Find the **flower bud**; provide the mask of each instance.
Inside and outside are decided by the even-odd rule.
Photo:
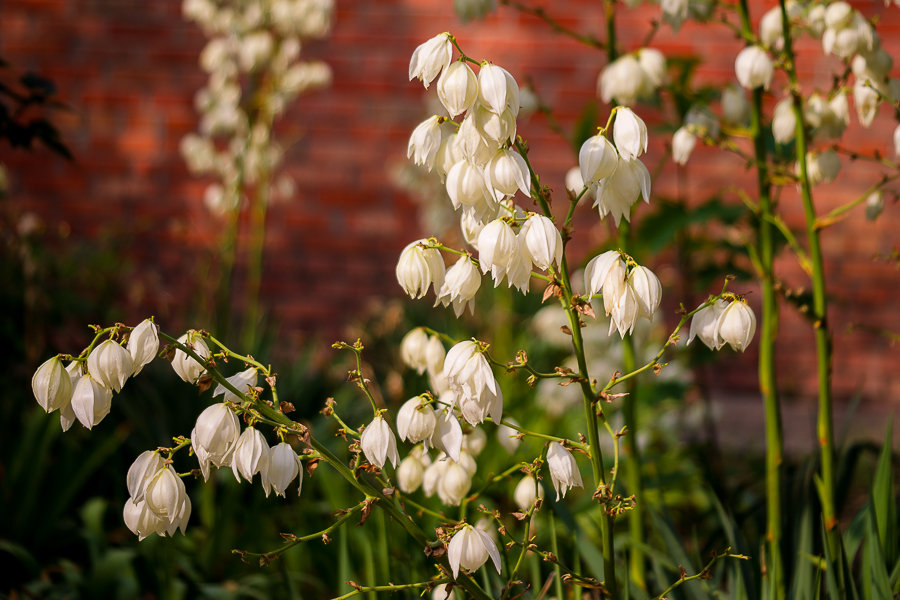
[[[619,107],[616,113],[613,129],[613,138],[619,155],[627,159],[638,157],[647,150],[648,140],[648,134],[646,125],[643,120],[634,113],[629,107]]]
[[[553,265],[560,266],[563,252],[563,244],[560,232],[549,218],[542,215],[533,214],[529,217],[520,230],[519,237],[524,236],[525,244],[530,259],[539,269],[546,270]]]
[[[232,455],[231,466],[235,478],[239,483],[241,476],[250,483],[255,473],[260,473],[262,478],[267,474],[270,457],[270,449],[262,433],[252,426],[246,428],[238,439]]]
[[[156,355],[159,349],[158,326],[149,319],[146,319],[132,329],[126,347],[132,358],[132,371],[131,375],[137,375]]]
[[[450,461],[444,468],[437,486],[437,494],[443,503],[449,505],[458,506],[471,487],[471,477],[468,471],[459,463]]]
[[[575,459],[570,452],[557,442],[550,442],[547,454],[547,462],[551,477],[553,487],[557,494],[556,501],[565,496],[566,492],[573,487],[583,487],[582,479]]]
[[[180,349],[177,349],[171,364],[176,373],[183,380],[189,383],[193,383],[198,379],[205,369],[204,365],[199,363],[192,357]],[[205,361],[209,356],[210,352],[206,344],[199,333],[194,331],[191,331],[179,337],[178,342],[191,348],[199,357]]]
[[[441,33],[418,46],[412,54],[409,66],[409,81],[416,77],[422,81],[426,89],[438,74],[449,66],[452,58],[452,46],[448,33]]]
[[[752,310],[743,299],[733,301],[723,309],[716,322],[715,329],[715,334],[717,341],[716,349],[720,349],[726,342],[735,350],[743,352],[747,347],[752,339],[756,328],[756,318]]]
[[[367,461],[381,469],[388,459],[396,467],[399,457],[396,444],[396,440],[390,427],[380,414],[366,427],[360,438],[360,444]]]
[[[437,83],[437,96],[452,118],[470,109],[478,98],[478,80],[475,74],[469,66],[463,62],[454,62],[442,73]]]
[[[58,356],[54,356],[43,363],[36,371],[32,379],[32,388],[35,398],[41,407],[48,413],[61,408],[70,402],[73,391],[73,386],[69,373]]]
[[[231,465],[232,455],[240,435],[240,427],[238,419],[234,412],[224,403],[208,406],[198,417],[191,435],[191,441],[192,447],[198,459],[204,480],[208,480],[210,463],[219,467]]]
[[[495,542],[487,533],[466,523],[460,530],[456,532],[448,545],[447,555],[454,577],[458,577],[460,567],[472,572],[481,567],[490,557],[498,573],[501,569],[500,554]]]
[[[127,488],[132,499],[135,503],[143,500],[146,485],[152,476],[165,466],[165,460],[156,451],[144,451],[137,458],[128,469],[127,476]]]
[[[773,62],[764,49],[758,46],[746,46],[738,55],[735,62],[735,73],[740,83],[744,88],[751,89],[762,87],[768,90],[774,71],[774,66]]]
[[[543,490],[541,485],[532,475],[527,475],[520,480],[515,489],[513,494],[514,500],[517,506],[522,512],[526,512],[532,508],[537,498],[543,498]]]
[[[270,448],[268,465],[267,469],[261,472],[261,482],[267,497],[271,488],[278,495],[284,497],[287,488],[296,477],[298,481],[298,496],[301,492],[303,480],[303,470],[300,458],[287,442],[282,442]]]
[[[605,136],[596,135],[587,139],[581,147],[579,153],[579,165],[583,182],[587,184],[592,184],[610,177],[616,169],[619,158],[617,151]]]
[[[682,126],[674,133],[672,141],[672,156],[676,164],[685,165],[688,161],[696,143],[697,138],[686,126]]]
[[[414,492],[423,482],[425,470],[425,466],[418,457],[411,453],[407,457],[402,460],[399,465],[396,472],[396,478],[398,486],[403,493],[410,494]]]
[[[106,387],[115,392],[120,392],[127,378],[131,375],[133,370],[131,354],[115,341],[108,339],[92,350],[87,359],[88,371],[92,377]]]
[[[77,419],[85,427],[90,429],[101,422],[109,412],[111,408],[112,391],[93,379],[92,375],[88,374],[80,378],[72,394],[71,406]]]
[[[416,443],[430,439],[434,432],[436,424],[435,410],[420,397],[416,396],[410,399],[402,405],[397,414],[397,430],[401,440]]]
[[[444,279],[445,267],[439,251],[434,248],[425,248],[422,244],[427,244],[427,240],[421,239],[408,244],[401,253],[396,268],[396,277],[404,291],[412,298],[421,298],[426,294],[430,286],[434,285],[436,290],[440,289]]]
[[[439,116],[432,116],[421,123],[414,129],[408,143],[407,158],[411,158],[416,165],[423,166],[429,171],[433,168],[436,155],[441,144],[442,140],[442,135]]]

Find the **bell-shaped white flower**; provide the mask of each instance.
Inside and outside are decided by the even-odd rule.
[[[147,482],[144,491],[144,499],[147,508],[151,511],[164,523],[165,531],[171,536],[179,528],[184,532],[188,516],[191,510],[191,504],[183,482],[171,465],[166,465],[154,473]]]
[[[516,288],[524,294],[528,292],[531,277],[532,265],[531,255],[526,245],[525,238],[521,233],[516,236],[516,248],[511,257],[507,267],[506,274],[508,286]]]
[[[208,480],[210,463],[218,467],[231,465],[232,455],[240,435],[240,425],[236,415],[224,402],[208,406],[198,417],[191,435],[191,445],[198,459],[204,480]]]
[[[468,304],[470,312],[474,313],[474,298],[481,284],[481,274],[471,259],[467,256],[461,256],[457,262],[446,271],[444,282],[440,290],[437,294],[435,305],[440,303],[446,306],[452,303],[455,315],[459,317]]]
[[[610,319],[609,335],[617,329],[622,339],[626,333],[630,334],[633,330],[636,324],[637,319],[641,314],[641,309],[634,288],[626,280],[626,283],[612,305],[610,313]],[[607,299],[606,294],[603,299]]]
[[[614,146],[605,136],[596,135],[587,139],[580,148],[579,155],[579,164],[582,180],[586,184],[594,184],[611,176],[617,167],[619,156]]]
[[[813,135],[818,138],[828,139],[833,138],[840,138],[849,123],[849,104],[846,94],[840,92],[828,99],[817,93],[811,94],[807,100],[804,110],[805,121],[813,130]]]
[[[506,196],[514,195],[517,190],[528,196],[530,190],[529,183],[529,172],[527,164],[521,155],[514,151],[501,148],[494,156],[485,168],[484,172],[487,185],[492,189]]]
[[[379,468],[383,468],[386,461],[389,460],[396,467],[399,457],[393,431],[380,414],[365,428],[360,438],[360,445],[367,461]]]
[[[132,358],[132,371],[131,375],[137,375],[156,355],[159,349],[158,326],[149,319],[146,319],[132,329],[126,347]]]
[[[449,458],[445,456],[440,456],[435,461],[426,467],[423,476],[422,483],[423,493],[429,498],[435,495],[444,472],[449,464],[452,464]]]
[[[613,127],[613,140],[620,156],[627,159],[635,158],[646,152],[648,143],[648,133],[646,125],[643,120],[634,113],[629,107],[618,107]]]
[[[443,367],[446,351],[438,336],[429,336],[425,348],[424,354],[426,369],[432,374],[439,374],[443,371]]]
[[[499,146],[497,141],[486,136],[483,126],[479,124],[476,118],[476,109],[468,113],[457,128],[456,144],[460,159],[465,159],[480,169],[492,158]],[[448,176],[451,169],[447,169]],[[485,108],[483,111],[489,113]],[[456,164],[455,162],[450,168]]]
[[[807,176],[811,185],[815,185],[819,183],[828,183],[834,180],[840,170],[841,166],[840,158],[834,150],[829,149],[821,152],[808,152],[806,158]],[[795,167],[795,171],[799,177],[800,169],[799,160]]]
[[[583,487],[581,475],[574,457],[567,449],[557,442],[550,442],[547,454],[547,462],[551,477],[553,487],[557,494],[556,501],[565,496],[567,491],[574,487]]]
[[[205,369],[204,365],[198,362],[192,357],[180,349],[177,349],[171,364],[176,373],[183,380],[189,383],[193,383],[198,379]],[[205,361],[210,355],[209,349],[199,333],[192,331],[181,336],[178,340],[178,342],[191,348],[199,357]]]
[[[521,434],[515,429],[505,424],[500,423],[496,432],[497,439],[501,446],[510,454],[514,454],[521,442]],[[514,425],[518,425],[517,420],[510,418],[504,420]]]
[[[466,63],[457,61],[451,64],[441,75],[437,83],[437,93],[439,99],[452,118],[470,109],[478,98],[478,80],[476,75]]]
[[[232,455],[231,466],[234,475],[237,481],[241,482],[241,476],[246,480],[251,482],[254,475],[259,472],[262,478],[268,470],[270,455],[270,448],[262,433],[252,426],[246,428],[238,439]]]
[[[441,71],[449,66],[452,58],[452,45],[450,41],[449,34],[445,32],[430,39],[417,47],[412,54],[409,66],[409,80],[419,78],[427,89],[430,84]]]
[[[724,122],[734,125],[743,125],[749,121],[751,113],[751,106],[746,97],[745,91],[741,88],[732,84],[725,87],[722,91],[721,101],[723,113]]]
[[[397,429],[400,439],[412,443],[431,440],[436,424],[436,414],[431,405],[424,402],[423,398],[417,396],[410,399],[402,405],[397,414]]]
[[[541,485],[532,475],[526,475],[518,483],[514,491],[513,497],[517,507],[523,512],[526,512],[532,508],[537,498],[543,498],[543,490]]]
[[[493,112],[499,114],[510,108],[514,115],[518,113],[520,107],[519,98],[519,86],[511,74],[501,67],[488,63],[483,63],[478,75],[479,100]]]
[[[298,495],[302,492],[303,470],[300,458],[287,442],[282,442],[270,448],[268,466],[266,470],[260,472],[262,485],[267,498],[271,489],[279,496],[285,497],[286,491],[295,478],[298,479]]]
[[[426,248],[427,240],[421,239],[408,244],[401,253],[396,268],[396,276],[399,283],[406,293],[412,298],[421,298],[426,294],[430,286],[434,285],[436,290],[440,289],[444,279],[445,267],[439,251],[434,248]]]
[[[429,340],[429,336],[420,326],[411,330],[402,338],[400,346],[400,353],[402,361],[409,367],[415,369],[420,375],[424,372],[427,366],[426,357],[426,351]]]
[[[410,494],[414,492],[423,482],[426,466],[421,459],[421,455],[414,450],[401,461],[396,471],[396,478],[398,486],[403,493]]]
[[[483,428],[475,427],[463,437],[463,449],[469,460],[478,455],[483,451],[487,443],[487,436]],[[472,463],[472,467],[470,470],[468,465],[464,464],[471,474],[475,474],[474,461]],[[456,462],[464,463],[467,461],[462,457]]]
[[[455,345],[446,355],[443,374],[450,389],[456,393],[457,399],[461,406],[469,402],[473,403],[480,409],[481,419],[474,422],[468,418],[476,413],[470,410],[463,413],[472,425],[482,422],[488,413],[495,422],[500,422],[502,415],[502,395],[486,358],[476,343],[470,340],[466,340]]]
[[[763,14],[759,23],[759,39],[763,46],[772,49],[780,48],[783,43],[783,37],[782,18],[780,6],[776,5]]]
[[[424,166],[429,172],[433,168],[436,155],[442,141],[441,118],[437,116],[431,116],[416,127],[413,131],[408,143],[407,157],[412,159],[415,165]]]
[[[252,389],[256,386],[258,379],[258,372],[255,367],[251,367],[230,377],[225,380],[240,392],[246,395],[251,395]],[[232,402],[239,403],[243,400],[240,397],[220,383],[215,388],[213,394],[214,398],[223,394],[223,402]]]
[[[115,341],[108,339],[92,350],[87,359],[87,369],[93,378],[114,392],[120,392],[126,380],[133,372],[131,353]]]
[[[77,419],[71,404],[71,393],[69,399],[60,409],[60,421],[62,432],[68,431]],[[73,392],[79,380],[84,376],[83,363],[78,361],[73,360],[67,365],[66,370],[69,375]]]
[[[486,273],[490,269],[496,287],[506,274],[510,263],[518,249],[516,234],[507,222],[500,219],[496,219],[485,225],[479,234],[477,245],[479,252],[479,261],[482,272]]]
[[[464,419],[470,424],[474,426],[480,424],[490,415],[492,419],[498,415],[502,415],[503,400],[502,391],[498,388],[496,394],[483,394],[480,396],[460,396],[458,405]]]
[[[156,451],[144,451],[137,457],[128,470],[126,479],[127,483],[127,488],[132,500],[136,502],[143,500],[146,486],[150,479],[161,469],[165,467],[165,460]]]
[[[89,373],[80,378],[72,393],[71,407],[77,419],[85,427],[89,429],[98,424],[108,415],[111,408],[112,391],[95,380]]]
[[[640,94],[640,98],[648,98],[654,95],[659,87],[667,82],[667,62],[664,54],[660,51],[654,48],[645,47],[637,50],[635,55],[642,72]]]
[[[900,157],[900,124],[894,129],[893,136],[894,154],[895,158]]]
[[[681,165],[686,165],[696,144],[697,138],[690,130],[687,126],[682,126],[673,134],[672,145],[672,156],[675,163]]]
[[[61,408],[70,402],[73,392],[72,380],[69,373],[58,356],[54,356],[39,366],[32,378],[32,391],[39,405],[48,413]]]
[[[465,524],[460,530],[456,532],[448,545],[447,555],[454,577],[458,577],[460,568],[473,571],[481,567],[490,558],[499,574],[501,567],[501,562],[499,550],[490,535],[478,528]]]
[[[607,65],[603,70],[598,80],[598,93],[604,103],[609,103],[614,99],[624,105],[632,105],[637,101],[645,87],[644,81],[646,74],[637,57],[631,54],[625,54]]]
[[[450,408],[437,412],[435,427],[430,441],[430,445],[446,454],[455,461],[459,460],[463,439],[462,427]],[[442,395],[440,400],[445,401],[450,399]],[[454,396],[453,402],[455,402],[455,394],[450,394]]]
[[[642,266],[637,266],[632,269],[627,278],[627,284],[633,289],[640,311],[640,315],[652,320],[653,316],[660,305],[661,300],[662,290],[660,282],[656,275],[649,268]]]
[[[588,296],[596,296],[599,292],[603,294],[605,313],[609,315],[623,291],[626,279],[626,265],[619,252],[614,250],[605,252],[590,260],[584,270],[585,284],[585,289]]]
[[[754,335],[756,328],[756,317],[749,305],[742,298],[733,301],[723,309],[715,324],[716,350],[720,348],[727,343],[735,350],[743,352],[749,345]]]
[[[735,72],[738,80],[745,89],[752,89],[763,86],[767,90],[774,74],[774,63],[764,49],[759,46],[752,45],[744,48],[738,55],[735,61]]]
[[[494,151],[508,142],[514,142],[517,131],[516,114],[509,108],[499,113],[495,113],[485,106],[479,104],[474,107],[471,114],[473,122],[482,140]],[[479,165],[483,164],[484,160],[477,160]]]
[[[881,102],[881,99],[877,90],[872,87],[873,83],[857,79],[854,84],[853,89],[853,95],[858,119],[864,127],[869,127],[874,120]]]
[[[566,173],[565,178],[565,188],[571,193],[577,195],[582,192],[585,185],[583,178],[582,178],[580,166],[571,167]]]
[[[724,309],[728,304],[724,299],[718,299],[712,304],[699,310],[693,315],[687,344],[690,344],[693,339],[697,336],[709,349],[717,349],[717,344],[716,325],[719,317]]]
[[[563,252],[563,244],[561,235],[559,231],[550,219],[542,215],[532,214],[521,228],[519,235],[524,237],[525,246],[532,263],[540,269],[546,270],[552,265],[560,266]]]
[[[478,209],[485,207],[495,200],[492,194],[485,184],[483,171],[479,167],[467,160],[463,160],[452,166],[447,175],[445,184],[447,193],[454,208],[467,207]]]
[[[449,461],[443,470],[437,485],[437,493],[441,501],[445,504],[453,506],[458,506],[471,487],[471,476],[468,470],[459,463],[453,461]]]
[[[630,209],[641,197],[649,203],[651,183],[649,172],[639,158],[629,159],[620,158],[616,169],[611,176],[599,182],[597,188],[594,206],[598,208],[601,218],[611,214],[617,227],[623,217],[630,222]]]
[[[787,143],[794,139],[796,132],[796,119],[793,107],[793,98],[788,96],[777,103],[773,111],[772,126],[773,135],[776,141],[780,143]]]
[[[123,519],[129,530],[136,535],[140,541],[155,533],[163,537],[166,533],[168,522],[160,518],[148,508],[144,500],[136,501],[130,497],[125,503],[123,509]]]

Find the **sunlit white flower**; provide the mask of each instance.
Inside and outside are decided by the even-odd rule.
[[[483,421],[489,414],[495,422],[500,422],[502,415],[502,395],[485,356],[476,343],[470,340],[466,340],[455,345],[448,352],[445,360],[443,374],[450,389],[456,393],[461,409],[470,409],[463,411],[466,418],[471,424],[475,425]],[[471,409],[471,404],[478,408],[477,413]]]
[[[452,46],[448,33],[441,33],[418,46],[412,54],[409,66],[409,79],[417,78],[421,80],[427,89],[430,84],[441,71],[449,66],[452,58]]]
[[[452,462],[446,455],[441,455],[436,460],[426,467],[423,475],[422,484],[423,492],[427,498],[434,496],[437,490],[444,472],[449,464]]]
[[[426,351],[429,340],[429,336],[420,326],[409,331],[402,339],[400,345],[400,354],[401,358],[406,365],[411,368],[416,369],[419,374],[423,373],[427,367],[426,356]]]
[[[585,289],[588,296],[594,296],[602,292],[604,301],[605,313],[609,315],[624,290],[626,279],[626,265],[619,251],[612,250],[603,253],[591,259],[587,264],[584,271]]]
[[[828,183],[834,180],[840,170],[841,166],[840,158],[835,151],[830,149],[820,152],[808,152],[806,158],[807,176],[811,185],[815,185],[819,183]],[[795,167],[795,171],[799,176],[800,170],[800,166],[799,161]]]
[[[728,304],[724,299],[718,299],[712,304],[699,310],[693,315],[687,344],[690,344],[693,339],[697,336],[709,349],[716,349],[717,345],[716,326],[718,318]]]
[[[772,127],[773,135],[776,141],[780,143],[787,143],[794,139],[796,132],[796,118],[793,107],[793,97],[787,96],[776,104],[773,112]]]
[[[426,467],[417,456],[411,453],[401,461],[396,471],[396,480],[401,491],[407,494],[413,493],[422,484]]]
[[[459,460],[463,439],[462,429],[452,410],[447,409],[437,412],[435,427],[431,438],[430,445],[446,454],[455,461]],[[441,395],[441,402],[451,399]],[[455,394],[451,393],[453,397],[451,404],[455,401]]]
[[[486,273],[489,269],[496,287],[504,277],[515,254],[518,250],[516,234],[507,222],[497,218],[484,226],[478,236],[477,245],[479,252],[479,261],[482,272]]]
[[[720,348],[727,343],[735,350],[744,351],[752,340],[756,327],[756,317],[749,305],[742,298],[733,301],[723,309],[716,322],[715,329],[715,335],[717,340],[716,349]]]
[[[402,405],[397,414],[397,431],[401,440],[416,443],[430,440],[434,432],[436,421],[435,410],[420,397],[416,396],[410,399]]]
[[[496,204],[496,199],[486,185],[482,169],[467,160],[462,160],[451,167],[447,174],[445,186],[453,207],[457,209],[463,207],[474,210],[476,215],[481,214],[488,214]]]
[[[582,192],[585,185],[581,174],[581,170],[579,166],[571,167],[566,173],[565,178],[565,188],[573,194],[577,195]]]
[[[854,83],[853,90],[854,103],[859,121],[865,127],[869,127],[877,114],[881,99],[877,90],[873,88],[871,82],[857,79]]]
[[[441,288],[436,294],[435,307],[438,303],[442,303],[445,307],[452,303],[454,312],[458,318],[468,304],[470,312],[474,313],[474,298],[481,284],[481,274],[471,259],[467,256],[461,256],[455,264],[446,271],[444,282]]]
[[[77,419],[85,427],[89,429],[98,424],[108,415],[111,408],[112,391],[108,388],[95,380],[89,373],[79,379],[73,390],[71,402],[71,407]]]
[[[645,47],[637,50],[636,54],[638,62],[642,72],[640,95],[643,98],[648,98],[654,95],[659,87],[663,86],[667,81],[667,62],[664,54],[660,51],[654,48]]]
[[[682,126],[673,133],[672,146],[672,156],[675,163],[683,166],[687,163],[696,144],[697,138],[686,126]]]
[[[132,358],[132,375],[137,375],[142,369],[147,364],[155,357],[159,349],[158,326],[149,319],[145,319],[131,331],[126,347]]]
[[[32,391],[39,405],[48,413],[61,408],[70,402],[73,391],[72,381],[69,373],[58,356],[54,356],[39,366],[32,378]]]
[[[183,380],[189,383],[193,383],[198,379],[205,369],[204,365],[198,362],[192,357],[180,349],[177,349],[171,364],[176,373]],[[191,331],[179,337],[178,342],[191,348],[199,357],[205,361],[209,356],[210,352],[206,344],[198,332]]]
[[[646,125],[643,120],[634,113],[629,107],[619,107],[616,113],[613,129],[613,138],[619,155],[627,159],[638,157],[647,150],[648,140],[648,134]]]
[[[510,196],[519,191],[528,196],[530,190],[529,177],[529,172],[526,162],[519,153],[511,150],[500,149],[485,167],[484,172],[487,184],[494,190],[504,195]]]
[[[519,86],[511,74],[501,67],[486,62],[482,64],[478,76],[479,100],[493,112],[499,114],[510,108],[514,115],[519,113]]]
[[[598,81],[598,92],[603,102],[608,103],[614,99],[624,105],[635,104],[644,88],[644,80],[646,76],[637,57],[631,54],[626,54],[608,64],[603,70]]]
[[[627,279],[625,284],[622,288],[618,296],[614,298],[614,302],[609,313],[610,317],[609,336],[614,330],[618,330],[620,336],[624,338],[624,335],[632,333],[638,318],[641,314],[641,308],[634,288]]]
[[[562,258],[563,250],[563,244],[560,232],[549,218],[542,215],[532,214],[523,225],[518,235],[524,238],[525,246],[532,263],[542,270],[547,270],[553,265],[559,266]]]
[[[165,465],[155,472],[146,483],[144,490],[144,500],[148,509],[165,523],[165,530],[168,535],[172,535],[179,528],[184,532],[186,522],[191,510],[191,504],[183,482],[171,465]]]
[[[495,542],[487,533],[466,523],[453,537],[448,545],[447,554],[454,578],[458,577],[460,568],[473,571],[481,567],[490,557],[498,573],[501,569],[500,554]]]
[[[147,450],[141,453],[128,469],[126,478],[128,490],[132,500],[137,501],[143,500],[145,488],[150,478],[165,466],[165,461],[159,453]]]
[[[131,353],[112,339],[108,339],[92,350],[87,359],[88,371],[95,380],[115,392],[119,392],[127,379],[133,372]]]
[[[412,159],[415,164],[425,167],[429,171],[434,167],[434,160],[442,141],[442,134],[440,124],[442,119],[437,116],[432,116],[421,123],[413,130],[408,144],[407,157]]]
[[[520,480],[515,489],[513,495],[516,505],[522,512],[526,512],[532,508],[537,498],[542,498],[544,494],[541,484],[531,475],[527,475]]]
[[[758,46],[746,46],[738,55],[735,61],[735,72],[739,82],[744,88],[751,89],[762,87],[768,90],[774,71],[774,63],[764,49]]]
[[[391,464],[396,467],[399,457],[396,444],[396,439],[393,432],[388,424],[380,414],[367,426],[360,437],[360,446],[368,462],[382,469],[386,461],[390,460]]]
[[[231,466],[235,478],[240,482],[242,477],[246,480],[252,482],[253,476],[259,472],[263,478],[268,469],[270,457],[270,448],[262,433],[255,428],[251,426],[244,429],[237,441],[232,455]]]
[[[210,463],[218,467],[231,465],[232,454],[240,436],[240,425],[236,415],[225,403],[218,403],[205,408],[198,417],[191,435],[191,445],[198,459],[204,480],[208,480]]]
[[[470,67],[464,62],[454,62],[442,73],[437,83],[437,96],[452,118],[470,109],[478,97],[478,81],[477,77]]]
[[[445,271],[444,263],[439,251],[434,248],[426,248],[427,240],[421,239],[408,244],[401,253],[396,269],[396,277],[404,291],[412,298],[420,298],[425,295],[432,284],[437,291],[443,283]]]
[[[596,135],[587,139],[580,148],[579,155],[579,165],[583,183],[594,184],[611,176],[616,169],[619,159],[618,153],[613,145],[605,136]]]
[[[594,205],[598,208],[601,218],[611,214],[617,227],[623,215],[630,222],[630,209],[642,196],[645,202],[649,202],[651,182],[649,172],[640,159],[628,159],[620,158],[616,169],[611,176],[599,182],[597,188]]]
[[[430,336],[425,347],[425,362],[427,370],[433,375],[438,374],[442,372],[446,352],[443,345],[437,336]]]
[[[453,506],[458,506],[471,487],[471,476],[468,470],[461,464],[450,460],[444,467],[437,483],[437,494],[441,501],[445,504]]]
[[[659,279],[649,268],[638,265],[633,268],[628,275],[626,284],[634,290],[640,312],[639,315],[651,320],[659,306],[661,301],[662,288]]]
[[[227,378],[225,380],[240,392],[246,395],[252,395],[252,390],[256,385],[258,378],[258,372],[254,366],[247,369]],[[218,384],[214,390],[213,397],[223,395],[223,402],[233,402],[240,403],[242,399],[222,384]]]
[[[278,495],[285,497],[286,490],[296,477],[298,481],[298,496],[301,492],[303,481],[303,470],[300,458],[287,442],[282,442],[270,448],[268,465],[266,470],[260,472],[261,482],[267,497],[271,488]]]
[[[569,451],[557,442],[550,442],[547,453],[547,462],[551,477],[553,487],[557,494],[556,501],[565,496],[567,491],[574,487],[583,487],[581,475],[574,457]]]

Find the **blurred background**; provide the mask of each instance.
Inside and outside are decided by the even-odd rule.
[[[337,1],[320,31],[298,33],[300,58],[328,69],[276,108],[253,106],[246,113],[251,122],[272,122],[278,157],[263,175],[271,185],[260,217],[257,190],[223,208],[221,177],[191,162],[204,147],[184,142],[205,129],[220,150],[230,142],[202,117],[225,89],[200,62],[211,28],[175,0],[6,0],[0,9],[0,67],[7,137],[0,140],[2,265],[3,347],[12,381],[4,389],[0,443],[0,508],[8,517],[0,530],[0,551],[17,566],[17,576],[0,586],[24,597],[212,597],[288,595],[294,584],[319,598],[351,568],[355,533],[341,542],[341,573],[317,583],[292,581],[289,571],[315,553],[296,554],[272,568],[279,583],[228,554],[231,548],[277,545],[278,531],[297,525],[296,509],[264,502],[259,490],[197,485],[197,533],[172,541],[155,538],[136,545],[120,519],[125,473],[134,456],[188,430],[207,401],[155,364],[116,398],[111,417],[91,436],[77,426],[63,438],[56,420],[40,412],[27,385],[37,365],[56,352],[77,352],[91,340],[87,324],[136,323],[149,315],[175,336],[190,326],[213,328],[238,348],[279,365],[280,387],[304,417],[314,420],[326,397],[341,393],[342,365],[328,348],[333,340],[363,338],[390,405],[404,393],[395,343],[409,328],[427,322],[453,328],[465,338],[486,316],[456,322],[442,309],[433,317],[429,300],[404,301],[393,274],[399,252],[410,240],[434,234],[458,240],[439,183],[409,165],[405,148],[413,127],[437,110],[434,91],[406,79],[414,47],[442,31],[452,31],[467,54],[501,64],[529,91],[518,133],[529,142],[533,164],[565,210],[564,179],[588,130],[607,119],[595,87],[605,54],[553,32],[542,19],[505,5],[464,23],[451,0]],[[742,244],[747,223],[738,197],[722,189],[755,190],[741,157],[698,146],[687,167],[676,167],[670,156],[671,135],[692,103],[704,101],[720,113],[711,85],[734,81],[733,60],[741,45],[728,28],[686,23],[676,32],[660,22],[660,7],[647,4],[620,14],[620,46],[628,52],[649,43],[669,57],[670,87],[657,101],[635,107],[652,129],[647,164],[654,176],[653,200],[635,210],[636,253],[658,273],[664,288],[665,330],[676,323],[679,302],[692,309],[731,272],[739,277],[733,288],[759,303]],[[883,214],[871,221],[860,208],[823,233],[835,346],[834,383],[845,440],[876,440],[900,401],[898,218],[896,196],[887,194]],[[705,444],[727,439],[733,450],[762,447],[762,408],[757,397],[755,345],[742,355],[697,350],[683,359],[682,381],[658,400],[676,399],[671,419],[693,418]],[[800,457],[814,446],[816,377],[811,326],[789,300],[782,307],[778,346],[779,382],[784,392],[787,448]],[[884,168],[845,157],[837,181],[816,189],[821,214],[863,193]],[[854,116],[841,144],[864,153],[893,154],[894,114],[884,106],[870,128],[862,128]],[[597,1],[535,2],[561,24],[586,35],[602,36],[605,21]],[[578,263],[613,245],[610,228],[586,202],[579,207],[572,255]],[[503,316],[494,326],[512,351],[526,342],[515,325],[538,304],[500,291],[484,303]],[[828,87],[840,64],[807,38],[799,46],[800,76],[812,86]],[[900,11],[873,2],[856,6],[877,19],[885,50],[900,57]],[[802,305],[808,278],[787,252],[776,267],[789,295]],[[790,227],[802,226],[803,212],[794,190],[783,189],[779,209]],[[262,529],[214,519],[231,511],[271,515]],[[245,98],[267,87],[265,67],[239,81]],[[753,1],[755,19],[771,6]],[[334,505],[322,498],[318,515]]]

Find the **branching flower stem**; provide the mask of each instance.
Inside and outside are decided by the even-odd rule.
[[[357,586],[355,590],[346,594],[334,598],[331,600],[345,600],[364,593],[377,592],[388,592],[390,593],[405,590],[416,589],[426,587],[430,585],[437,585],[450,582],[451,580],[447,578],[406,584],[391,584],[371,586]]]
[[[731,549],[728,548],[724,551],[714,555],[704,568],[697,573],[689,576],[684,574],[659,595],[655,600],[665,600],[668,594],[678,587],[687,582],[702,579],[708,578],[711,570],[715,563],[724,558],[731,558],[741,560],[747,560],[750,558],[741,554],[735,554],[731,553]]]

